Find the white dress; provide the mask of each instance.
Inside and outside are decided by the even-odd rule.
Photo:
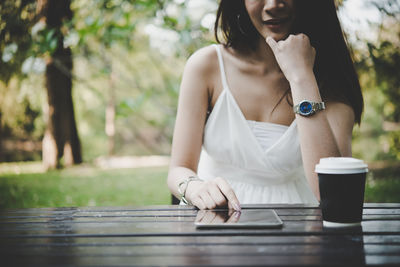
[[[209,116],[204,129],[203,144],[198,169],[198,175],[201,179],[208,180],[217,177],[224,177],[232,187],[241,204],[272,203],[300,203],[317,204],[318,202],[311,190],[306,179],[303,167],[299,141],[295,119],[290,126],[268,123],[247,121],[230,91],[226,78],[220,46],[215,45],[217,52],[223,86],[223,90],[219,96]]]

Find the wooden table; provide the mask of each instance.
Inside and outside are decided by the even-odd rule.
[[[274,209],[283,221],[283,229],[197,230],[193,224],[197,211],[191,207],[173,206],[119,207],[106,208],[102,207],[27,209],[0,211],[0,266],[204,266],[316,266],[325,265],[334,266],[385,265],[400,266],[400,204],[365,204],[362,227],[342,230],[323,229],[320,209],[316,206],[294,205],[248,205],[243,208]]]

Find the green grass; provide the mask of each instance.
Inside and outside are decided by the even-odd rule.
[[[67,169],[41,173],[24,173],[14,174],[0,173],[0,209],[43,207],[88,206],[122,206],[145,205],[170,204],[170,194],[166,185],[167,167],[158,167],[131,169],[124,169],[102,170],[98,168],[90,166],[80,166]],[[0,164],[0,170],[5,169]]]
[[[365,191],[365,202],[386,203],[400,203],[400,178],[395,179],[375,180],[367,180]]]
[[[39,207],[60,207],[107,206],[126,206],[170,204],[170,195],[166,183],[168,167],[157,167],[130,169],[123,169],[103,170],[90,165],[83,165],[62,170],[43,172],[40,162],[26,163],[0,163],[0,209],[28,208]],[[370,171],[368,175],[365,193],[365,202],[395,202],[400,203],[400,169],[396,168],[385,168],[378,171]]]
[[[400,164],[397,162],[383,168],[376,169],[370,170],[367,176],[367,179],[365,191],[365,202],[388,203],[400,203]]]

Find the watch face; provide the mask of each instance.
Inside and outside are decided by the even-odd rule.
[[[301,115],[308,115],[312,114],[313,108],[312,109],[312,105],[311,103],[307,101],[302,101],[304,102],[301,102],[299,106],[299,110]]]

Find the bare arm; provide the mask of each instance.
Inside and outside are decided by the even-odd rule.
[[[204,129],[208,107],[210,91],[212,90],[213,84],[212,76],[216,73],[215,66],[209,63],[216,58],[215,51],[212,47],[208,47],[197,52],[188,60],[184,72],[181,84],[177,115],[174,132],[170,167],[168,177],[168,186],[170,190],[175,196],[179,197],[178,185],[190,176],[196,176],[203,138]],[[211,209],[217,206],[223,206],[227,204],[236,209],[235,205],[239,206],[239,203],[229,184],[223,178],[219,178],[212,181],[193,181],[188,184],[185,197],[200,209]]]
[[[178,188],[178,184],[190,176],[195,176],[197,171],[197,166],[199,159],[202,143],[202,139],[208,105],[208,90],[209,86],[206,75],[208,71],[202,65],[201,55],[195,54],[188,61],[185,67],[181,83],[180,91],[177,114],[174,131],[172,147],[170,168],[168,176],[168,184],[169,188],[174,195],[179,197]]]
[[[351,157],[351,149],[352,131],[354,123],[354,113],[351,107],[342,103],[334,102],[328,102],[326,105],[326,110],[318,112],[314,115],[310,117],[306,117],[296,114],[302,156],[305,172],[310,186],[318,200],[320,199],[318,177],[314,170],[320,158],[327,157]],[[316,94],[312,94],[318,89],[315,78],[311,77],[304,82],[291,84],[293,92],[297,92],[293,96],[293,102],[298,103],[305,99],[320,102],[321,98]]]
[[[314,171],[315,166],[321,157],[330,157],[351,156],[351,143],[352,131],[354,123],[354,114],[352,108],[344,104],[335,102],[326,104],[326,110],[318,112],[314,115],[309,117],[296,116],[300,140],[303,163],[306,175],[311,188],[318,200],[320,199],[318,180],[317,175]],[[315,55],[315,50],[310,44],[308,37],[303,34],[295,35],[291,35],[284,41],[275,42],[272,38],[267,38],[267,42],[271,48],[282,71],[290,83],[293,100],[295,105],[305,99],[317,102],[322,101],[313,70]]]

